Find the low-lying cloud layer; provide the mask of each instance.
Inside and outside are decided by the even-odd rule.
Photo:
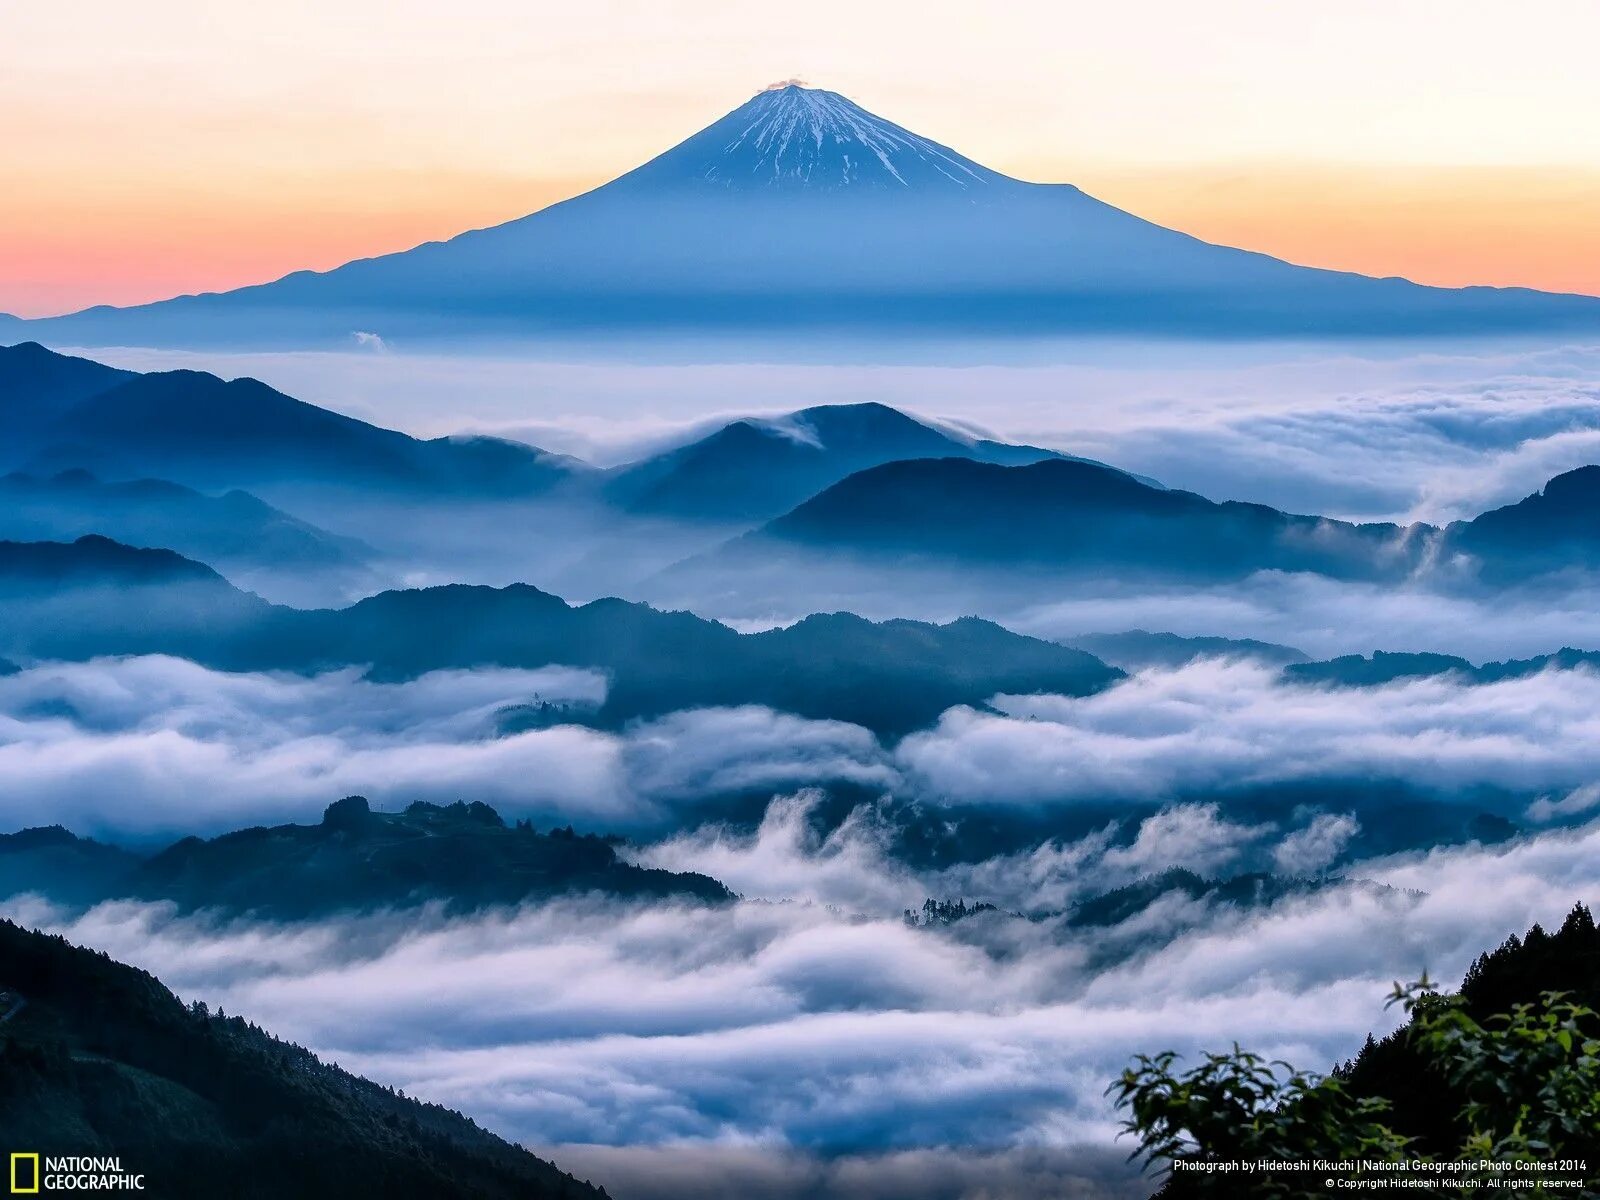
[[[1289,815],[1287,832],[1274,823],[1250,824],[1229,820],[1215,803],[1188,803],[1164,808],[1140,821],[1112,822],[1079,838],[1052,840],[1025,850],[936,869],[911,867],[895,857],[893,826],[879,805],[861,804],[824,836],[810,819],[823,797],[815,790],[772,799],[759,825],[751,832],[712,822],[630,852],[641,865],[712,875],[746,898],[774,901],[794,900],[880,914],[917,908],[926,898],[976,898],[1009,911],[1055,915],[1082,899],[1176,867],[1211,876],[1242,868],[1277,867],[1296,876],[1312,876],[1331,865],[1360,826],[1351,814]]]
[[[934,729],[907,738],[897,756],[915,789],[959,803],[989,802],[998,797],[1038,803],[1105,796],[1145,797],[1289,780],[1389,778],[1443,791],[1480,784],[1520,791],[1575,788],[1599,774],[1600,676],[1586,670],[1546,673],[1476,688],[1443,676],[1363,689],[1306,687],[1281,683],[1272,668],[1252,663],[1211,660],[1173,671],[1147,671],[1092,697],[1022,696],[997,698],[998,715],[960,707],[947,712]]]
[[[1082,587],[1046,602],[1025,601],[1006,607],[997,620],[1016,630],[1052,639],[1138,628],[1195,636],[1247,637],[1294,646],[1315,658],[1377,650],[1449,653],[1480,661],[1530,657],[1565,646],[1600,648],[1600,612],[1593,603],[1593,580],[1579,579],[1574,587],[1532,587],[1495,593],[1445,592],[1422,586],[1341,582],[1315,575],[1264,572],[1235,583],[1203,587],[1138,588],[1112,585],[1101,589]]]
[[[788,362],[745,345],[663,345],[648,359],[619,360],[600,351],[555,362],[549,347],[531,346],[522,355],[222,354],[128,350],[90,352],[118,365],[147,370],[196,365],[227,375],[255,374],[297,396],[430,436],[470,427],[525,437],[543,446],[613,463],[651,452],[727,418],[783,413],[819,403],[881,402],[1007,438],[1088,455],[1220,499],[1249,499],[1299,511],[1366,519],[1451,519],[1527,495],[1551,475],[1600,458],[1600,398],[1595,388],[1600,346],[1539,341],[1218,345],[1082,341],[1050,343],[897,344],[874,356],[859,345],[815,346],[812,362]]]
[[[33,900],[10,900],[9,913],[150,969],[181,993],[247,1016],[360,1072],[470,1113],[501,1132],[543,1146],[574,1145],[569,1164],[619,1184],[659,1162],[662,1175],[642,1196],[690,1196],[683,1164],[721,1161],[713,1180],[744,1179],[752,1196],[795,1195],[795,1181],[855,1170],[861,1197],[906,1195],[903,1172],[954,1147],[970,1182],[989,1170],[1066,1162],[1080,1177],[1064,1195],[1115,1194],[1089,1182],[1105,1176],[1117,1125],[1101,1091],[1132,1053],[1170,1047],[1189,1053],[1238,1041],[1322,1069],[1388,1026],[1381,999],[1393,978],[1458,977],[1475,955],[1535,922],[1558,923],[1574,902],[1600,896],[1600,823],[1489,849],[1470,847],[1360,865],[1355,873],[1394,888],[1338,887],[1252,911],[1174,898],[1139,915],[1136,929],[1075,930],[1056,919],[972,918],[948,929],[913,929],[892,914],[750,900],[723,908],[628,907],[586,898],[456,919],[431,909],[288,927],[177,916],[164,905],[110,903],[76,917]]]
[[[260,822],[314,819],[332,799],[358,792],[387,807],[415,801],[485,800],[514,816],[645,834],[690,826],[715,816],[717,800],[845,784],[934,806],[1018,806],[1045,812],[1113,801],[1143,808],[1258,785],[1315,781],[1397,781],[1445,798],[1483,786],[1526,798],[1539,822],[1582,817],[1585,804],[1567,797],[1600,777],[1600,677],[1583,669],[1472,687],[1448,676],[1356,691],[1289,685],[1261,664],[1213,660],[1139,673],[1096,697],[999,696],[994,711],[952,708],[932,727],[889,747],[852,724],[808,720],[756,707],[686,711],[610,733],[571,725],[497,737],[497,710],[537,699],[593,704],[604,692],[602,678],[574,670],[439,672],[408,683],[375,684],[348,670],[309,677],[213,672],[180,660],[149,657],[37,666],[0,680],[0,828],[59,822],[81,833],[135,836],[217,831]],[[1193,868],[1213,868],[1212,839],[1239,840],[1225,813],[1208,827],[1174,828],[1160,840],[1186,846]],[[1310,871],[1354,831],[1327,824],[1278,852]],[[1122,851],[1132,867],[1176,855],[1144,844],[1152,829]],[[860,822],[840,834],[860,838]]]
[[[746,897],[730,906],[631,905],[590,896],[460,917],[432,908],[277,926],[124,901],[78,913],[14,896],[5,911],[150,969],[182,994],[240,1013],[359,1072],[460,1109],[638,1200],[725,1196],[1000,1197],[1041,1178],[1063,1196],[1140,1195],[1120,1158],[1102,1089],[1134,1052],[1247,1045],[1322,1069],[1388,1026],[1381,999],[1395,977],[1458,977],[1474,956],[1534,922],[1557,923],[1575,901],[1600,899],[1600,823],[1593,820],[1600,676],[1578,670],[1472,688],[1447,677],[1355,691],[1286,685],[1262,665],[1214,660],[1137,674],[1098,697],[998,697],[993,712],[959,708],[895,748],[855,727],[748,708],[681,713],[614,733],[567,727],[496,738],[496,710],[535,699],[595,703],[601,679],[569,670],[442,672],[409,683],[374,684],[347,670],[319,676],[229,675],[156,657],[36,666],[0,680],[0,817],[10,827],[59,821],[87,832],[212,831],[264,820],[311,819],[337,795],[360,790],[378,801],[486,799],[513,815],[554,814],[589,828],[633,830],[639,861],[717,875]],[[1389,886],[1326,885],[1251,911],[1171,891],[1118,926],[1074,923],[1075,902],[1176,866],[1216,875],[1253,868],[1313,876],[1357,846],[1364,815],[1335,806],[1244,814],[1205,794],[1260,781],[1382,777],[1458,793],[1487,783],[1527,796],[1532,823],[1591,822],[1509,843],[1346,864],[1343,875]],[[892,807],[878,792],[957,816],[983,804],[1043,815],[1114,799],[1129,810],[1045,843],[972,862],[917,868],[896,857]],[[945,927],[913,928],[900,915],[928,897],[990,902],[1002,909]],[[755,827],[729,824],[708,798],[724,792],[776,795]],[[866,797],[830,832],[817,827],[823,787],[846,781]]]

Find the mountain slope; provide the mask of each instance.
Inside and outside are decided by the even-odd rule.
[[[1186,637],[1173,634],[1136,629],[1115,633],[1084,634],[1061,639],[1064,643],[1092,654],[1124,670],[1135,671],[1151,667],[1178,668],[1202,658],[1246,659],[1273,665],[1283,665],[1310,661],[1305,653],[1293,647],[1256,640],[1213,636]]]
[[[0,898],[34,892],[69,905],[92,904],[115,893],[115,886],[142,862],[138,855],[119,847],[76,836],[61,826],[27,828],[12,834],[0,834]]]
[[[916,458],[959,457],[991,462],[1024,463],[1061,456],[1041,448],[957,437],[889,407],[874,403],[812,407],[774,420],[748,419],[734,422],[697,441],[616,470],[604,485],[608,497],[632,511],[701,519],[761,520],[777,515],[857,471],[888,462]]]
[[[1192,493],[1154,488],[1116,470],[1082,462],[1049,460],[1017,467],[944,459],[898,462],[859,472],[706,559],[706,564],[736,570],[790,557],[848,556],[855,565],[889,567],[910,563],[963,564],[976,569],[1021,569],[1058,574],[1112,573],[1121,578],[1228,579],[1263,570],[1309,571],[1349,578],[1392,578],[1412,568],[1422,547],[1398,525],[1356,525],[1236,502],[1216,503]]]
[[[1529,677],[1547,671],[1600,670],[1600,652],[1565,647],[1557,651],[1528,658],[1489,662],[1479,665],[1454,655],[1420,652],[1395,652],[1375,651],[1369,656],[1353,654],[1323,661],[1292,663],[1284,667],[1284,677],[1295,682],[1343,687],[1373,687],[1410,679],[1434,678],[1449,675],[1462,682],[1484,684]]]
[[[82,659],[101,654],[160,653],[181,642],[197,654],[216,654],[241,630],[254,627],[269,616],[272,607],[254,595],[240,591],[208,567],[167,550],[133,548],[94,534],[69,543],[0,541],[0,644],[14,657]]]
[[[365,664],[376,678],[403,679],[435,670],[493,665],[510,667],[573,666],[605,671],[611,683],[599,712],[570,714],[570,720],[610,726],[694,707],[764,705],[811,718],[850,721],[892,737],[927,724],[953,704],[979,705],[998,692],[1088,695],[1121,676],[1092,655],[969,618],[942,625],[906,621],[870,622],[846,613],[814,617],[787,628],[748,635],[686,612],[666,612],[612,598],[575,606],[526,584],[497,588],[459,585],[381,593],[343,609],[304,610],[272,605],[236,590],[209,569],[166,551],[138,551],[94,537],[68,545],[0,543],[0,652],[17,657],[81,659],[105,654],[168,653],[227,670],[318,670]]]
[[[1552,934],[1536,924],[1522,937],[1513,935],[1493,951],[1481,955],[1466,972],[1460,990],[1467,1012],[1480,1022],[1511,1011],[1517,1004],[1537,1004],[1545,992],[1559,992],[1571,1003],[1600,1008],[1600,936],[1589,908],[1580,902],[1569,913],[1562,925]],[[1379,1040],[1370,1039],[1360,1053],[1336,1072],[1355,1095],[1387,1098],[1393,1109],[1384,1122],[1416,1140],[1418,1150],[1447,1158],[1460,1150],[1466,1131],[1456,1125],[1465,1096],[1425,1066],[1404,1029]]]
[[[913,585],[969,607],[993,598],[995,588],[1051,588],[1068,578],[1189,584],[1240,579],[1261,571],[1302,572],[1361,582],[1425,579],[1446,588],[1500,587],[1537,581],[1554,574],[1600,571],[1600,466],[1565,473],[1522,502],[1443,529],[1428,525],[1358,524],[1162,488],[1098,463],[1057,458],[1014,467],[954,458],[895,461],[858,472],[740,538],[669,567],[651,581],[652,594],[668,598],[714,593],[747,605],[772,605],[785,596],[823,596],[830,603],[859,604]]]
[[[760,93],[710,126],[609,184],[512,222],[319,273],[299,272],[268,284],[121,310],[102,307],[38,322],[11,322],[18,333],[90,344],[348,345],[357,331],[409,343],[432,339],[516,339],[634,331],[740,333],[809,338],[822,331],[914,337],[1122,332],[1216,336],[1380,335],[1600,328],[1600,299],[1487,288],[1449,290],[1295,266],[1260,254],[1208,244],[1125,213],[1066,184],[1033,184],[1002,175],[828,92],[789,85]]]
[[[0,1028],[0,1157],[16,1152],[79,1156],[119,1155],[127,1172],[144,1174],[146,1194],[185,1200],[349,1197],[484,1200],[600,1200],[601,1192],[484,1130],[458,1113],[405,1097],[329,1065],[243,1021],[185,1006],[151,975],[65,942],[0,919],[0,988],[24,1003]]]
[[[0,426],[16,435],[44,428],[80,402],[134,378],[134,373],[114,368],[86,359],[57,354],[34,342],[25,342],[12,346],[0,346]]]
[[[374,551],[357,540],[335,535],[291,516],[238,489],[219,496],[209,496],[179,485],[149,478],[119,483],[103,482],[87,471],[77,470],[43,478],[16,472],[0,477],[0,538],[16,541],[68,541],[87,534],[101,534],[123,543],[170,548],[185,556],[217,563],[221,567],[295,566],[320,568],[354,565],[372,557]]]
[[[524,824],[508,826],[492,808],[481,803],[440,806],[417,801],[401,813],[374,812],[363,797],[348,797],[329,806],[319,824],[245,829],[206,840],[190,836],[148,857],[75,837],[62,828],[36,829],[0,836],[0,897],[32,890],[63,903],[90,904],[113,899],[168,901],[184,911],[210,909],[277,920],[293,920],[438,902],[460,912],[590,891],[627,899],[675,899],[717,903],[733,898],[727,888],[707,876],[640,867],[621,861],[611,841],[561,828],[541,833]]]
[[[568,479],[582,464],[521,443],[478,435],[421,440],[292,398],[252,378],[225,380],[205,372],[183,370],[143,374],[121,371],[26,344],[0,349],[0,398],[18,397],[17,403],[0,403],[0,465],[27,466],[34,474],[86,468],[104,477],[161,477],[201,486],[229,487],[295,483],[481,496],[538,494]]]
[[[208,567],[165,549],[132,548],[99,535],[86,535],[71,543],[0,541],[0,596],[28,595],[40,590],[58,594],[74,588],[128,588],[194,584],[221,592],[231,590],[224,579]]]
[[[1535,493],[1514,504],[1484,513],[1470,521],[1452,523],[1445,531],[1445,552],[1465,554],[1478,561],[1486,575],[1504,580],[1532,569],[1557,570],[1569,568],[1592,569],[1600,566],[1600,466],[1589,465],[1556,476]]]

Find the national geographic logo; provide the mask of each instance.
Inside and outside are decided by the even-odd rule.
[[[46,1192],[81,1191],[89,1192],[110,1191],[145,1191],[145,1175],[125,1171],[119,1157],[43,1156],[33,1153],[11,1153],[9,1179],[11,1195],[33,1195]]]

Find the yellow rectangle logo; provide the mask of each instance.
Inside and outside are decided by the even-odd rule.
[[[12,1194],[36,1194],[40,1192],[40,1153],[14,1153],[10,1157],[10,1190]],[[19,1176],[19,1164],[31,1163],[31,1171],[29,1175],[31,1182],[28,1186],[23,1186]]]

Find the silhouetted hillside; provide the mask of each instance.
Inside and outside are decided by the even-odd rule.
[[[184,370],[135,375],[26,345],[0,351],[0,466],[26,466],[35,474],[83,468],[105,477],[159,477],[205,487],[242,487],[294,483],[353,489],[378,489],[430,495],[536,495],[569,478],[576,461],[516,442],[486,437],[446,437],[424,441],[297,400],[251,378],[225,380],[204,372]]]
[[[1192,493],[1153,486],[1114,468],[1059,457],[1016,467],[947,458],[889,463],[855,473],[747,535],[673,569],[668,578],[720,573],[736,591],[745,579],[805,570],[871,571],[913,566],[1039,579],[1104,574],[1123,579],[1193,582],[1237,579],[1259,571],[1309,572],[1349,580],[1396,580],[1423,572],[1450,586],[1476,580],[1498,586],[1557,571],[1600,568],[1600,467],[1587,467],[1555,478],[1535,497],[1443,530],[1427,525],[1357,524],[1232,501],[1218,503]]]
[[[238,590],[210,568],[169,550],[134,548],[95,534],[68,543],[0,541],[0,652],[19,657],[81,659],[97,655],[171,652],[186,646],[197,659],[216,656],[238,632],[269,618],[272,608],[256,596]]]
[[[770,420],[750,419],[734,422],[697,441],[619,469],[606,482],[606,493],[632,511],[694,518],[756,521],[776,516],[857,471],[897,460],[954,457],[1017,464],[1058,457],[1053,451],[976,439],[960,439],[880,403],[814,407]]]
[[[965,565],[975,569],[1014,568],[1065,574],[1115,572],[1119,577],[1208,580],[1236,578],[1261,570],[1309,571],[1345,578],[1375,579],[1395,577],[1414,566],[1421,543],[1393,524],[1355,525],[1319,517],[1287,514],[1263,505],[1213,502],[1195,494],[1151,486],[1115,469],[1057,458],[1015,468],[957,459],[898,462],[859,472],[709,558],[713,565],[745,568],[794,550],[850,555],[857,564],[887,566],[910,562]]]
[[[16,472],[0,477],[0,537],[18,541],[67,541],[95,533],[129,545],[168,548],[188,557],[215,563],[224,569],[270,567],[326,568],[352,566],[372,557],[374,551],[356,539],[339,536],[291,516],[244,491],[234,490],[219,496],[206,495],[181,485],[153,479],[106,483],[81,468],[44,478]]]
[[[1568,648],[1527,659],[1498,661],[1477,665],[1457,656],[1419,652],[1414,653],[1377,651],[1370,656],[1348,655],[1325,661],[1290,664],[1283,669],[1285,678],[1298,682],[1327,684],[1345,687],[1377,686],[1402,680],[1450,675],[1466,683],[1484,684],[1531,676],[1547,670],[1600,669],[1600,652]]]
[[[0,836],[0,897],[32,890],[60,901],[87,904],[112,899],[168,900],[184,911],[212,908],[279,919],[296,919],[438,901],[460,911],[594,891],[624,899],[678,898],[716,904],[733,898],[725,886],[703,875],[640,867],[620,860],[613,841],[561,827],[540,833],[524,822],[508,826],[493,808],[478,802],[440,806],[417,801],[399,813],[374,812],[363,797],[348,797],[329,806],[320,824],[255,827],[209,839],[188,837],[149,857],[79,838],[58,827]]]
[[[1124,670],[1136,670],[1148,667],[1178,667],[1202,658],[1249,659],[1267,664],[1284,665],[1306,661],[1308,656],[1297,648],[1258,640],[1212,636],[1187,637],[1169,633],[1130,630],[1125,632],[1078,635],[1061,639],[1063,643],[1088,652]]]
[[[631,899],[677,897],[717,903],[733,898],[725,886],[703,875],[644,868],[620,861],[611,842],[566,828],[540,833],[526,825],[507,826],[492,807],[479,803],[440,806],[416,802],[400,813],[373,812],[364,798],[350,797],[329,806],[320,824],[248,829],[209,840],[186,838],[144,862],[116,887],[112,894],[173,901],[185,909],[217,907],[275,917],[308,917],[345,909],[372,909],[440,899],[455,908],[470,909],[590,891]]]
[[[76,586],[123,587],[192,583],[213,584],[226,588],[226,581],[212,569],[170,550],[129,547],[104,536],[86,535],[69,543],[0,541],[0,595],[23,593],[38,588],[67,588]]]
[[[974,617],[940,625],[909,621],[872,622],[848,614],[816,615],[787,628],[747,635],[696,616],[610,598],[576,606],[527,585],[496,588],[460,585],[382,593],[340,610],[302,610],[270,605],[234,589],[209,569],[165,551],[136,550],[88,537],[70,545],[0,543],[0,652],[35,658],[162,652],[230,670],[313,670],[367,664],[376,678],[399,679],[445,668],[573,666],[603,670],[611,681],[603,707],[582,719],[612,725],[687,708],[761,704],[809,717],[850,721],[892,736],[919,728],[954,704],[981,704],[997,693],[1089,694],[1111,684],[1121,674],[1083,651],[1016,634]]]
[[[432,1200],[596,1200],[605,1195],[449,1110],[410,1099],[330,1065],[244,1021],[184,1005],[152,976],[93,952],[0,919],[0,986],[15,1014],[0,1026],[0,1157],[15,1151],[81,1156],[117,1155],[127,1171],[146,1175],[146,1194],[177,1200],[281,1200],[285,1197]]]
[[[47,427],[80,402],[134,378],[135,374],[86,359],[56,353],[35,342],[25,342],[12,346],[0,346],[0,429],[19,439]]]
[[[116,889],[142,861],[140,856],[122,848],[79,837],[58,825],[25,829],[13,834],[0,834],[0,897],[36,892],[67,904],[92,904],[117,893]]]
[[[1553,935],[1535,924],[1523,937],[1512,936],[1496,950],[1481,955],[1466,973],[1460,991],[1469,1013],[1480,1022],[1493,1015],[1510,1012],[1514,1005],[1537,1002],[1545,991],[1565,992],[1569,1001],[1600,1009],[1600,936],[1588,907],[1579,903]],[[1448,1081],[1425,1069],[1402,1030],[1381,1040],[1370,1039],[1357,1057],[1338,1071],[1357,1095],[1385,1097],[1394,1107],[1385,1123],[1398,1132],[1418,1139],[1418,1150],[1446,1156],[1459,1149],[1465,1131],[1453,1124],[1464,1098],[1455,1094]],[[1589,1032],[1600,1037],[1600,1027]]]
[[[1509,582],[1531,573],[1572,568],[1592,570],[1600,565],[1600,466],[1589,465],[1555,476],[1535,493],[1514,504],[1487,512],[1470,521],[1452,523],[1445,531],[1446,552],[1469,555],[1480,562],[1485,576],[1497,582]]]

